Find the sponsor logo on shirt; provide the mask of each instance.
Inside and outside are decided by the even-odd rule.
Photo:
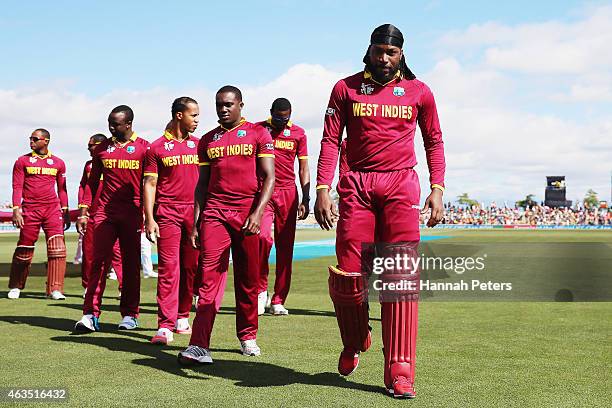
[[[291,132],[289,129],[285,129],[283,132],[283,136],[288,137],[290,136]]]
[[[134,153],[136,149],[135,150],[135,146],[128,146],[126,150],[128,154],[130,154]]]
[[[36,163],[37,159],[36,157],[30,157],[29,159],[30,163]]]
[[[367,95],[371,95],[372,94],[374,90],[374,86],[372,84],[368,84],[362,83],[361,86],[361,94]]]
[[[111,153],[115,151],[117,149],[113,146],[110,146],[105,150],[109,153]]]
[[[165,142],[164,145],[165,150],[170,151],[174,148],[174,143],[172,142]]]
[[[213,143],[214,142],[220,140],[223,135],[223,132],[219,132],[215,134],[214,134],[212,138]]]
[[[237,137],[240,138],[245,137],[247,135],[247,131],[245,130],[238,130],[237,133]]]
[[[394,87],[393,92],[394,95],[398,97],[404,96],[405,95],[405,91],[403,87]]]
[[[335,113],[335,109],[334,109],[330,107],[329,106],[326,110],[326,115],[329,116],[333,116]]]
[[[265,149],[270,150],[274,150],[274,144],[272,143],[266,143],[265,145]]]
[[[191,140],[187,141],[187,147],[190,148],[195,148],[196,146],[195,142]]]
[[[47,164],[51,165],[55,164],[54,163],[53,159],[49,158],[47,160]]]

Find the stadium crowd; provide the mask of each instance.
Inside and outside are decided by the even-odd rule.
[[[561,208],[554,208],[542,205],[537,205],[526,208],[498,206],[493,202],[489,207],[474,206],[470,207],[453,205],[449,202],[445,206],[444,224],[481,225],[612,225],[612,210],[604,208],[587,208],[580,206]],[[427,220],[429,214],[421,214],[421,225]]]

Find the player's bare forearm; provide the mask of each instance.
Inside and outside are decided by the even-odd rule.
[[[302,199],[300,204],[298,207],[298,219],[302,220],[307,218],[309,213],[310,193],[310,174],[309,167],[307,159],[299,159],[299,171],[300,183],[302,191]]]
[[[273,193],[275,180],[274,169],[274,159],[271,157],[258,157],[258,165],[263,173],[264,177],[261,191],[258,202],[254,210],[249,215],[242,228],[245,235],[259,234],[260,230],[261,219],[263,215],[264,210],[268,203]]]
[[[145,176],[143,186],[143,197],[145,217],[146,220],[150,220],[154,219],[154,206],[156,194],[157,177],[153,176]]]
[[[258,159],[258,163],[262,171],[264,176],[261,193],[256,207],[253,213],[257,213],[261,216],[273,193],[274,189],[275,180],[274,165],[274,159],[270,157],[262,157]]]
[[[154,218],[154,206],[156,193],[157,177],[148,175],[150,176],[145,176],[143,186],[143,196],[145,215],[145,234],[147,239],[153,243],[156,243],[158,237],[160,236],[159,232],[159,228]]]
[[[199,170],[199,177],[194,192],[194,228],[197,228],[197,223],[198,223],[201,211],[203,210],[205,205],[208,188],[209,181],[210,177],[210,166],[201,166]]]
[[[310,197],[309,198],[310,188],[310,173],[308,161],[307,159],[300,159],[299,162],[299,173],[300,183],[302,191],[302,201],[309,201]]]
[[[194,192],[194,218],[193,227],[190,236],[191,243],[193,248],[199,248],[200,246],[199,236],[198,232],[201,212],[204,208],[208,189],[208,185],[210,177],[210,166],[200,166],[199,173],[199,177]]]

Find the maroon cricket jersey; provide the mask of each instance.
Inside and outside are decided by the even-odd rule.
[[[294,165],[296,156],[300,160],[308,160],[307,145],[307,139],[304,129],[289,121],[283,130],[276,130],[271,124],[271,118],[266,121],[257,123],[266,129],[270,134],[273,140],[274,145],[275,167],[275,189],[295,188],[295,178]]]
[[[88,160],[85,164],[83,171],[82,177],[79,184],[78,195],[78,202],[82,204],[84,195],[86,185],[87,185],[92,168],[92,160]],[[96,195],[93,199],[88,211],[89,215],[91,216],[95,213],[98,206],[99,199],[102,189],[103,178],[101,175],[100,179],[100,183],[96,191]]]
[[[93,192],[98,188],[102,189],[97,200],[98,208],[115,208],[120,209],[126,205],[140,206],[142,185],[143,168],[144,156],[151,143],[139,137],[134,133],[128,141],[122,144],[113,137],[97,145],[93,153],[92,168],[80,205],[88,207],[92,205]],[[103,176],[103,183],[99,182]]]
[[[85,163],[81,179],[79,183],[78,194],[78,203],[82,203],[85,187],[87,183],[92,167],[92,160],[89,160]]]
[[[198,145],[199,139],[191,135],[179,142],[170,132],[166,131],[163,136],[152,142],[150,148],[145,155],[144,170],[144,175],[157,177],[156,198],[156,203],[192,204],[194,199],[194,192],[198,179],[199,174]]]
[[[318,165],[317,188],[329,187],[332,182],[338,158],[338,152],[343,130],[346,126],[347,138],[347,162],[350,169],[358,171],[389,171],[415,167],[417,163],[414,148],[414,139],[417,123],[422,131],[431,184],[444,185],[445,164],[443,142],[434,97],[427,85],[416,79],[408,80],[400,76],[383,85],[374,80],[368,71],[362,71],[337,82],[332,91],[324,122],[324,129]]]
[[[274,147],[271,135],[261,126],[248,122],[243,119],[239,125],[231,129],[227,129],[222,126],[217,127],[203,136],[198,146],[199,165],[204,166],[210,166],[210,176],[205,208],[251,208],[260,188],[257,169],[257,157],[274,157]]]
[[[13,188],[12,201],[14,207],[33,204],[38,205],[47,205],[58,203],[64,209],[68,208],[68,200],[66,190],[66,167],[64,161],[58,157],[49,153],[44,157],[32,152],[19,157],[16,161],[13,168],[12,184]]]

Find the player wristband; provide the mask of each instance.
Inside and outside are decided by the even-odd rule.
[[[318,185],[317,187],[316,185],[316,190],[325,189],[329,189],[329,186],[327,185]]]
[[[438,189],[443,192],[445,191],[445,187],[442,186],[438,184],[432,184],[431,187],[432,191],[434,189]]]
[[[12,206],[13,211],[15,209],[17,209],[21,207],[18,205],[14,205],[16,206]]]

